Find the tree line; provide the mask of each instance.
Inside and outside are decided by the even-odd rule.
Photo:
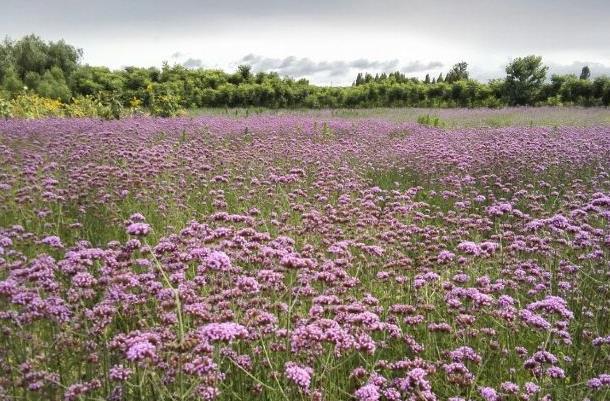
[[[62,40],[56,42],[46,41],[33,34],[17,40],[5,39],[0,45],[0,97],[12,99],[30,91],[44,98],[55,99],[65,103],[90,99],[114,107],[142,107],[159,111],[160,116],[182,108],[222,107],[317,108],[396,107],[496,107],[519,105],[559,105],[608,106],[610,102],[610,78],[603,76],[592,79],[589,67],[584,66],[580,75],[548,75],[548,68],[542,62],[541,57],[532,55],[515,59],[507,65],[505,78],[492,80],[484,84],[469,77],[467,62],[456,63],[447,73],[432,78],[428,75],[422,80],[397,72],[377,74],[359,73],[351,86],[331,87],[311,85],[308,80],[283,77],[275,72],[253,72],[249,65],[241,65],[232,73],[210,69],[191,69],[178,65],[163,64],[162,68],[128,67],[118,70],[81,63],[83,52]]]

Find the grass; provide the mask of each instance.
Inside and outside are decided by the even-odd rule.
[[[188,110],[189,116],[228,116],[239,118],[263,115],[269,116],[288,115],[297,115],[334,118],[357,119],[376,118],[398,122],[416,122],[423,116],[430,115],[433,120],[436,116],[445,128],[494,128],[514,126],[530,127],[535,126],[589,126],[610,124],[610,109],[606,108],[558,107],[532,107],[489,109],[482,108],[470,109],[409,108],[334,109],[313,110],[309,109],[280,109],[254,108],[214,108],[194,109]]]

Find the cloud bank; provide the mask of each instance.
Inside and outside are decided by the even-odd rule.
[[[331,61],[315,61],[306,57],[298,58],[294,56],[290,56],[285,58],[271,58],[253,54],[248,54],[239,60],[237,64],[246,64],[251,65],[254,71],[274,71],[280,74],[295,77],[301,77],[322,74],[332,77],[342,77],[355,71],[368,72],[389,72],[399,70],[406,73],[415,73],[428,71],[443,67],[443,63],[436,61],[427,62],[415,61],[401,66],[398,59],[380,61],[361,58],[350,61],[339,60]]]

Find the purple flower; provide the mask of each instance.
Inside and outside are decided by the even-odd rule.
[[[287,379],[291,381],[297,385],[301,391],[306,393],[310,386],[311,382],[311,378],[313,374],[313,369],[309,367],[302,366],[292,362],[286,362],[284,373]]]
[[[490,387],[484,387],[480,389],[480,393],[483,399],[487,401],[497,401],[501,400],[495,389]]]
[[[380,400],[381,396],[379,389],[376,385],[372,384],[366,384],[358,389],[354,394],[355,398],[359,401],[376,401]]]
[[[532,382],[526,382],[524,388],[525,386],[526,393],[531,395],[537,393],[540,389],[540,387],[534,383]]]
[[[218,388],[210,386],[204,385],[200,385],[202,386],[197,387],[197,393],[202,400],[205,401],[211,401],[215,399],[220,395],[220,391]]]
[[[127,359],[131,361],[141,361],[147,358],[154,359],[156,358],[156,347],[151,343],[147,340],[141,340],[133,343],[128,349],[126,353]]]
[[[51,247],[60,249],[63,248],[63,244],[61,242],[60,238],[57,236],[48,236],[44,238],[43,238],[41,242],[46,245],[51,246]]]
[[[219,271],[227,271],[231,270],[232,266],[230,258],[222,251],[212,251],[206,258],[205,263],[206,267],[212,270]]]
[[[204,377],[213,373],[217,371],[218,367],[216,363],[209,357],[205,356],[198,356],[190,362],[184,363],[184,369],[186,373],[190,374],[195,376]]]
[[[560,368],[555,366],[552,366],[546,369],[546,375],[552,378],[565,378],[565,374],[564,370]]]
[[[126,381],[131,376],[132,372],[132,370],[123,366],[124,365],[116,365],[112,367],[111,367],[109,371],[109,376],[111,380],[116,381]]]
[[[129,235],[138,236],[145,236],[149,233],[151,228],[149,224],[140,222],[135,222],[137,223],[131,223],[127,228],[127,232]]]
[[[510,394],[515,394],[519,391],[519,387],[517,384],[510,382],[504,382],[501,384],[501,388],[503,392]]]
[[[247,293],[254,294],[258,293],[261,287],[257,280],[251,277],[245,276],[239,276],[236,281],[236,286],[241,290]]]
[[[449,251],[445,250],[444,250],[440,252],[437,257],[437,261],[442,264],[447,263],[455,258],[455,254]]]
[[[143,214],[139,213],[133,213],[129,218],[130,221],[136,223],[140,223],[145,221],[145,218]]]
[[[7,248],[13,245],[11,238],[5,236],[1,236],[3,237],[0,237],[0,246]]]
[[[540,301],[534,302],[527,305],[527,309],[531,311],[543,311],[546,313],[555,313],[559,315],[565,319],[571,319],[574,317],[573,313],[569,310],[567,306],[567,302],[562,298],[557,296],[548,296]]]
[[[222,341],[231,342],[237,339],[242,339],[248,336],[248,330],[243,326],[239,324],[231,322],[226,322],[224,323],[211,323],[201,327],[198,330],[200,335],[210,341]]]
[[[464,360],[468,360],[477,363],[481,363],[481,357],[471,348],[467,346],[462,346],[449,353],[450,358],[455,362],[463,362]]]
[[[469,241],[464,241],[460,243],[459,243],[457,247],[458,250],[464,253],[472,255],[479,255],[481,252],[481,248],[476,243]]]
[[[587,385],[590,389],[594,390],[598,390],[603,387],[610,387],[610,374],[602,374],[597,377],[591,379],[587,381]]]

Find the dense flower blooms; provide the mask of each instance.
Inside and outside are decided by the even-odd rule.
[[[0,398],[23,399],[57,398],[126,401],[171,397],[202,400],[229,399],[301,398],[315,401],[353,398],[360,401],[468,401],[549,400],[554,393],[580,400],[602,398],[610,387],[610,377],[603,368],[610,338],[601,320],[607,313],[610,200],[610,132],[607,125],[575,127],[431,128],[415,123],[338,116],[323,109],[312,115],[254,113],[240,118],[207,116],[167,119],[139,117],[110,121],[84,119],[0,120],[0,362]],[[484,122],[505,110],[438,110],[454,122],[465,116]],[[553,111],[519,110],[518,116]],[[589,108],[577,113],[605,113]]]
[[[239,324],[231,322],[226,322],[224,323],[211,323],[199,328],[199,334],[203,337],[211,341],[226,341],[230,342],[239,339],[245,338],[248,334],[248,330],[243,326]]]
[[[50,246],[54,248],[63,248],[63,245],[60,238],[57,236],[48,236],[44,238],[43,238],[41,242],[46,245]]]
[[[484,387],[480,389],[480,394],[482,398],[486,401],[499,401],[500,397],[494,388],[488,387]]]
[[[146,236],[150,231],[150,225],[146,223],[140,222],[135,222],[137,223],[132,223],[128,225],[127,229],[127,233],[130,235],[139,236]]]
[[[126,353],[127,359],[131,361],[139,361],[143,360],[147,358],[154,359],[156,356],[156,347],[146,340],[134,342],[132,345],[130,345]]]
[[[131,376],[132,372],[131,368],[127,368],[122,365],[116,365],[112,367],[111,367],[109,371],[109,376],[111,380],[118,381],[125,381]]]
[[[222,271],[226,271],[230,270],[232,266],[229,258],[224,252],[220,251],[212,251],[207,257],[205,261],[207,267],[212,270]]]
[[[366,384],[358,389],[354,394],[355,398],[359,401],[378,401],[381,399],[381,395],[379,389],[376,385],[372,384]]]
[[[293,362],[287,362],[285,365],[285,369],[284,371],[286,378],[294,383],[298,386],[301,391],[307,392],[311,384],[311,380],[313,373],[313,369],[309,367],[299,365]]]

